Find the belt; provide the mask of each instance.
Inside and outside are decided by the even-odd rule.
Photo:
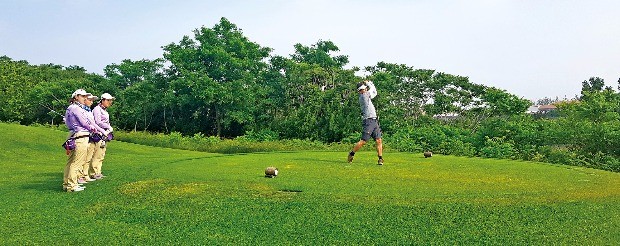
[[[86,131],[80,131],[76,132],[72,134],[71,135],[72,138],[85,137],[86,137],[90,136],[90,132]]]
[[[90,135],[81,135],[83,136],[73,137],[73,139],[78,139],[88,137],[90,137]]]

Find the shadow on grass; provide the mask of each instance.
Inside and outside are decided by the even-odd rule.
[[[62,191],[62,177],[59,179],[52,179],[44,181],[33,183],[26,184],[21,186],[22,189],[34,190],[45,191]]]
[[[30,182],[21,186],[22,189],[32,190],[45,191],[62,191],[63,175],[63,171],[59,169],[59,172],[49,172],[37,174],[40,179]]]
[[[60,177],[61,180],[63,177],[63,171],[62,169],[57,172],[50,172],[38,174],[39,176],[46,177]]]

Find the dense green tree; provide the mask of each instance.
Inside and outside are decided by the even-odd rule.
[[[560,132],[564,137],[557,137],[574,150],[583,154],[588,154],[593,155],[598,152],[613,156],[620,157],[620,143],[618,140],[620,136],[620,95],[612,90],[602,90],[604,91],[586,93],[588,100],[560,103],[559,107],[563,117],[558,119]]]
[[[29,124],[37,122],[59,122],[58,114],[53,112],[64,114],[61,106],[63,101],[67,101],[73,91],[79,88],[93,89],[101,76],[85,73],[85,70],[81,69],[77,66],[72,66],[65,68],[61,65],[52,64],[32,65],[25,61],[14,61],[6,56],[0,57],[0,88],[3,88],[0,97],[0,120],[5,121],[17,121],[25,124]]]
[[[364,69],[372,74],[368,78],[374,81],[380,91],[376,101],[383,106],[382,111],[385,112],[382,116],[382,122],[389,131],[390,125],[400,125],[412,120],[424,114],[424,106],[432,101],[433,92],[431,86],[434,70],[415,69],[403,64],[395,64],[380,62],[376,65],[367,67]]]
[[[319,40],[317,43],[310,46],[305,46],[299,43],[294,45],[295,53],[291,55],[291,58],[298,63],[315,64],[325,69],[342,69],[348,62],[348,56],[344,55],[333,55],[334,52],[338,52],[339,48],[331,41],[327,41]]]
[[[330,41],[319,41],[311,46],[306,46],[299,44],[295,44],[295,52],[290,59],[278,56],[274,56],[271,60],[273,79],[273,85],[272,96],[281,99],[276,101],[278,105],[273,113],[274,117],[272,128],[281,133],[284,138],[304,138],[326,141],[338,141],[354,132],[359,124],[359,110],[357,104],[357,95],[355,91],[355,85],[362,80],[354,76],[355,68],[350,70],[342,68],[348,63],[347,56],[334,54],[340,49]]]
[[[221,136],[243,134],[243,125],[250,125],[254,123],[253,112],[258,109],[256,99],[264,97],[255,94],[262,91],[259,87],[263,81],[257,76],[267,69],[266,59],[270,53],[271,49],[250,41],[237,26],[224,18],[212,28],[201,27],[195,30],[193,39],[186,35],[179,43],[174,43],[164,46],[164,58],[171,63],[168,73],[170,77],[170,87],[178,98],[175,103],[184,110],[177,114],[182,122],[197,128],[189,129],[188,133],[204,131]]]
[[[473,109],[485,107],[484,95],[486,87],[469,82],[468,78],[444,73],[437,73],[433,70],[421,69],[416,69],[403,64],[395,64],[380,62],[376,65],[365,68],[372,74],[369,78],[373,80],[383,92],[377,101],[383,105],[383,124],[387,131],[414,123],[419,117],[426,115],[455,114],[459,115],[464,114]]]
[[[593,92],[602,91],[605,84],[604,79],[597,77],[592,77],[587,80],[582,81],[581,97],[587,97],[587,94]]]
[[[453,113],[457,115],[462,115],[466,113],[466,111],[483,106],[484,102],[484,94],[486,90],[485,86],[479,85],[469,82],[469,78],[443,73],[435,73],[432,78],[432,82],[430,85],[432,93],[432,102],[424,106],[425,111],[430,115],[435,115]]]
[[[503,90],[492,87],[488,87],[481,96],[482,101],[485,103],[484,111],[488,113],[491,116],[497,116],[516,115],[523,114],[530,105],[531,102],[528,100],[520,98]]]
[[[48,81],[44,81],[34,86],[28,93],[31,100],[26,104],[29,114],[26,118],[32,122],[56,124],[63,124],[63,118],[71,96],[74,91],[79,88],[83,88],[89,92],[93,92],[93,85],[92,81],[86,78],[75,78],[73,79],[68,79]]]
[[[102,88],[102,91],[116,95],[117,99],[115,105],[109,109],[114,112],[119,126],[126,129],[159,131],[166,130],[168,119],[165,113],[169,108],[166,103],[168,98],[164,95],[168,91],[166,79],[163,73],[163,59],[149,60],[145,59],[137,61],[127,59],[118,64],[112,64],[105,67],[104,72],[109,84],[114,86],[111,88]]]
[[[107,65],[104,69],[104,76],[112,81],[117,90],[122,90],[134,84],[146,81],[154,81],[160,79],[163,73],[163,59],[158,59],[152,60],[144,59],[136,61],[133,61],[129,59],[125,59],[119,64],[114,64]]]
[[[29,65],[26,61],[15,61],[3,55],[0,59],[0,86],[1,90],[0,103],[0,120],[5,121],[20,121],[24,119],[26,113],[24,107],[26,100],[26,91],[31,87],[37,83],[30,78],[28,74],[33,74],[33,67]]]

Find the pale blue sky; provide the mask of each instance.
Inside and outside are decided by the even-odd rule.
[[[368,0],[280,1],[274,0],[252,1],[213,1],[185,0],[181,1],[79,0],[0,0],[0,55],[6,55],[16,60],[26,60],[33,64],[51,63],[83,66],[90,72],[102,74],[104,66],[127,59],[154,59],[163,56],[161,46],[178,41],[200,26],[212,27],[223,16],[236,24],[250,40],[274,49],[273,55],[291,55],[295,42],[310,46],[320,39],[333,41],[350,60],[350,66],[369,66],[381,61],[406,64],[415,68],[428,69],[469,77],[472,82],[500,88],[527,99],[550,97],[571,98],[579,93],[582,81],[594,76],[604,78],[607,84],[616,88],[620,73],[620,1],[612,0],[573,1],[531,0],[490,0],[446,1],[419,0],[374,1]]]

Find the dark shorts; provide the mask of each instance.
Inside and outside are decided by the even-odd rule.
[[[382,136],[381,128],[380,127],[377,119],[376,118],[374,119],[371,118],[363,120],[363,130],[361,139],[365,141],[368,141],[371,137],[375,139],[380,139]]]

